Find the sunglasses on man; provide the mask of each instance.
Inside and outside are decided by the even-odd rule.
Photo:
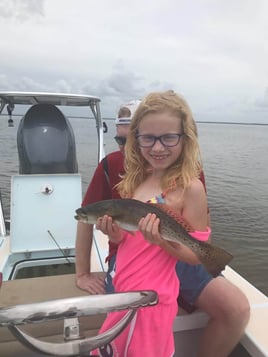
[[[115,136],[114,138],[116,142],[119,146],[124,146],[126,143],[126,137],[120,136]]]

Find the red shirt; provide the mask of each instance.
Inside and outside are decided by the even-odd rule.
[[[98,165],[92,178],[82,202],[82,206],[103,200],[112,199],[116,199],[121,198],[115,186],[121,180],[120,175],[124,173],[124,157],[120,150],[109,154]],[[117,245],[109,241],[109,254],[106,260],[109,260],[111,256],[115,254],[117,250]],[[105,167],[104,160],[106,160],[108,172],[105,172],[104,167]]]
[[[124,157],[120,150],[109,154],[99,163],[92,178],[82,202],[82,206],[103,200],[112,199],[116,199],[121,198],[115,186],[119,183],[121,179],[120,175],[124,174]],[[115,244],[109,241],[109,254],[106,260],[108,260],[116,253],[118,246]],[[205,179],[203,171],[201,171],[200,175],[200,179],[204,186],[206,191]],[[106,168],[105,170],[105,162],[106,160]]]

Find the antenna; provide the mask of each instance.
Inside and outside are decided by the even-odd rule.
[[[65,253],[56,240],[53,236],[51,232],[49,231],[51,230],[47,230],[48,233],[51,237],[55,243],[62,254],[64,258],[65,258],[69,265],[70,263],[71,265],[71,262],[68,258]]]

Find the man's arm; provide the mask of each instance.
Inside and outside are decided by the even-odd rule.
[[[76,245],[76,282],[78,287],[89,292],[91,294],[105,294],[104,282],[105,272],[91,272],[91,254],[93,238],[93,225],[78,222],[77,226]]]
[[[104,281],[105,273],[99,272],[91,272],[91,253],[93,238],[93,226],[85,223],[78,222],[77,226],[76,245],[76,282],[78,287],[92,294],[100,293],[104,293]],[[123,157],[120,151],[112,153],[107,156],[107,161],[109,157],[109,168],[112,166],[113,170],[109,175],[109,181],[107,178],[107,171],[105,175],[103,160],[99,163],[95,171],[82,202],[82,206],[99,201],[114,198],[117,191],[112,188],[118,183],[119,177],[117,173],[123,171]]]

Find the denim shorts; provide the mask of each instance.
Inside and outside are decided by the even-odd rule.
[[[201,293],[205,287],[213,278],[213,276],[207,272],[203,265],[191,265],[181,261],[176,264],[176,273],[179,278],[180,282],[180,291],[178,301],[180,306],[189,312],[193,311],[195,309],[194,304]]]
[[[202,265],[192,265],[179,261],[176,265],[176,272],[179,278],[180,282],[180,292],[178,300],[180,306],[189,312],[193,311],[195,309],[194,304],[196,300],[202,291],[205,287],[213,278],[206,270]],[[111,258],[108,264],[108,269],[105,280],[105,287],[107,293],[114,293],[114,287],[112,282],[115,272],[115,267],[116,255],[111,257]]]
[[[110,259],[108,263],[108,268],[105,279],[105,287],[106,293],[114,293],[114,287],[112,281],[113,278],[115,273],[116,258],[116,254],[110,258]]]

